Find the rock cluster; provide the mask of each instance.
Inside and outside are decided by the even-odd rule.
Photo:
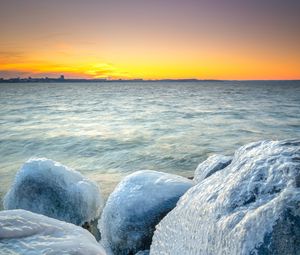
[[[299,255],[300,247],[300,141],[292,140],[264,141],[248,144],[238,149],[232,157],[217,155],[211,156],[197,167],[193,180],[171,174],[146,170],[133,173],[124,178],[109,196],[98,224],[101,235],[101,244],[87,231],[82,228],[66,222],[82,225],[89,230],[102,210],[102,201],[99,188],[95,183],[86,179],[79,173],[51,160],[38,159],[27,161],[18,173],[12,186],[5,197],[4,204],[5,209],[23,209],[27,210],[8,210],[0,212],[0,250],[8,253],[57,254],[60,248],[68,254],[133,255],[160,254],[182,255],[201,254],[206,255],[221,254],[262,255],[273,254],[277,255],[284,254]]]

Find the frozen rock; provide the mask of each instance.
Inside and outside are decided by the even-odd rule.
[[[220,155],[215,154],[206,159],[204,162],[200,163],[195,171],[194,180],[197,183],[201,182],[201,181],[210,176],[214,173],[225,168],[226,167],[231,163],[233,157]]]
[[[11,187],[4,199],[4,209],[23,209],[75,224],[80,225],[99,217],[102,207],[102,201],[100,191],[97,184],[85,178],[78,172],[51,160],[47,159],[31,159],[24,164],[17,174]]]
[[[150,251],[151,250],[143,250],[145,251],[140,251],[134,255],[149,255]]]
[[[159,224],[156,228],[150,250],[150,255],[165,254],[181,255],[204,254],[222,254],[226,255],[237,254],[245,255],[254,254],[299,254],[300,248],[300,141],[286,141],[263,141],[246,145],[237,150],[231,164],[227,167],[205,179],[185,193],[174,208]]]
[[[99,225],[103,246],[114,254],[135,254],[136,252],[149,249],[151,242],[154,229],[157,224],[170,210],[174,208],[178,200],[192,185],[192,181],[179,176],[160,172],[146,170],[136,172],[123,179],[109,197],[103,211]]]
[[[106,254],[103,248],[88,231],[78,226],[51,218],[46,216],[19,209],[20,210],[9,210],[0,212],[0,254],[30,254],[34,255],[43,254],[53,255],[58,254],[74,254],[83,255],[87,254],[92,255],[104,255]]]

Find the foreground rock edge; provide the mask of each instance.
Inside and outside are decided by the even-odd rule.
[[[83,255],[87,254],[92,255],[106,255],[106,253],[101,245],[96,240],[93,235],[86,230],[73,224],[61,221],[42,215],[19,209],[17,210],[8,210],[0,211],[0,254],[74,254]]]

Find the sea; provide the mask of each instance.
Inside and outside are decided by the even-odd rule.
[[[173,81],[125,82],[111,82],[61,83],[0,83],[0,201],[8,190],[17,172],[29,158],[49,158],[76,170],[99,184],[105,199],[109,195],[120,180],[134,171],[148,169],[177,174],[191,178],[197,165],[209,156],[214,154],[233,155],[234,151],[242,145],[259,140],[278,140],[292,138],[300,138],[300,81],[211,81],[177,82]]]

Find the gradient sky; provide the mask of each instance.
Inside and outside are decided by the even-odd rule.
[[[0,0],[0,77],[37,77],[44,76],[55,77],[63,73],[67,77],[102,78],[144,78],[148,79],[169,78],[230,79],[300,79],[300,0],[155,0]]]

